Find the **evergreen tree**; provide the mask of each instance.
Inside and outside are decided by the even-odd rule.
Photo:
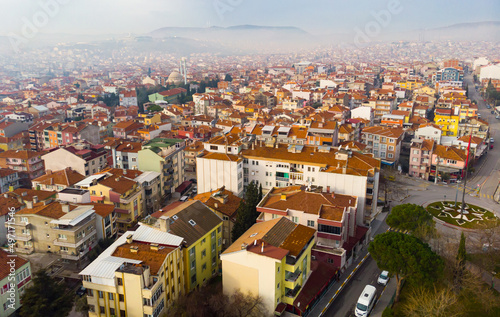
[[[259,202],[261,201],[263,197],[263,193],[262,184],[259,184]]]
[[[225,80],[223,81],[232,82],[233,79],[231,75],[230,74],[226,74],[224,79]]]
[[[259,196],[259,189],[255,182],[251,182],[247,187],[244,200],[243,199],[238,208],[237,213],[236,221],[233,227],[232,234],[232,240],[234,241],[237,239],[253,225],[256,221],[258,214],[256,207],[260,201]]]
[[[455,286],[458,292],[461,288],[462,284],[463,276],[465,272],[466,258],[466,248],[465,244],[466,240],[464,233],[462,231],[459,246],[456,259],[457,261],[455,271]]]
[[[71,311],[75,297],[72,292],[69,292],[65,286],[57,283],[57,281],[48,275],[44,269],[36,273],[31,286],[27,288],[21,298],[23,304],[21,307],[19,312],[22,317],[57,316],[67,316]]]

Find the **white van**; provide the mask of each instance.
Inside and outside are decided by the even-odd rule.
[[[374,305],[376,298],[376,289],[374,286],[370,285],[366,285],[361,295],[360,296],[356,305],[355,312],[355,316],[359,317],[363,317],[368,316],[372,309]]]
[[[189,196],[182,196],[179,200],[179,201],[184,202],[188,200],[189,198]]]

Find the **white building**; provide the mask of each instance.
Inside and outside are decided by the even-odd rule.
[[[481,67],[479,77],[480,81],[482,81],[486,79],[500,79],[500,62],[499,64],[493,65],[489,65]]]
[[[374,116],[374,112],[373,108],[365,106],[361,106],[351,110],[351,118],[359,118],[363,119],[368,120],[371,122],[373,122]]]
[[[420,139],[430,139],[434,140],[436,144],[441,144],[442,131],[438,126],[431,123],[429,124],[423,125],[416,129],[415,134],[415,138]]]

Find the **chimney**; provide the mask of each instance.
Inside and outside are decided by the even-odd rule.
[[[32,209],[33,207],[33,202],[31,201],[26,201],[26,206],[28,209]]]
[[[214,205],[215,209],[218,209],[218,204],[217,201]]]
[[[279,148],[279,144],[277,141],[275,147],[277,149]]]
[[[38,202],[38,196],[33,196],[33,204],[39,203]]]
[[[257,240],[254,240],[254,246],[256,246],[257,242]]]
[[[261,253],[265,252],[264,251],[264,242],[262,242]]]
[[[46,170],[46,175],[51,175],[52,174],[52,170]]]
[[[61,204],[62,210],[64,213],[69,213],[70,209],[69,206],[70,208],[69,204],[68,204],[64,203],[66,204]]]
[[[166,216],[162,216],[159,218],[160,224],[160,230],[163,232],[169,232],[170,230],[170,217]]]
[[[252,142],[252,150],[255,150],[255,142]]]
[[[286,194],[282,193],[281,196],[281,200],[286,201],[287,197]]]
[[[159,247],[160,246],[156,243],[151,243],[150,245],[150,249],[154,251],[158,251]]]
[[[129,245],[130,244],[133,242],[133,236],[134,235],[130,234],[126,237],[126,241]]]
[[[247,243],[242,243],[241,248],[241,250],[246,250],[248,245]]]
[[[139,249],[139,247],[137,246],[130,246],[130,252],[133,253],[138,253]]]

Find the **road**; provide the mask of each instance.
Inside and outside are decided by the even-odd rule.
[[[351,280],[350,285],[343,290],[325,313],[324,316],[343,317],[354,315],[354,311],[355,305],[364,288],[367,284],[374,285],[377,289],[377,298],[384,288],[376,283],[378,277],[381,272],[374,261],[370,256],[361,267],[356,272]]]
[[[478,101],[478,108],[482,119],[488,122],[490,129],[490,137],[497,137],[499,142],[493,149],[487,151],[489,152],[481,158],[476,165],[476,171],[471,177],[467,187],[472,188],[480,188],[480,197],[490,199],[492,199],[500,180],[500,133],[498,132],[500,129],[500,120],[496,119],[494,114],[491,114],[491,109],[486,109],[486,104],[480,94],[476,91],[472,75],[468,74],[463,78],[469,89],[469,99]]]

